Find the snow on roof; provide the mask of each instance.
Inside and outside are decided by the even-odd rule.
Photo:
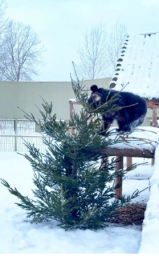
[[[127,84],[123,91],[129,91],[139,95],[150,100],[153,98],[159,99],[159,81],[158,77],[159,69],[159,33],[150,33],[148,34],[140,34],[132,35],[128,35],[122,48],[121,55],[118,60],[115,73],[110,83],[110,87],[116,90],[120,90]]]

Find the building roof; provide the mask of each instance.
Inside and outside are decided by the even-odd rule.
[[[116,70],[114,75],[110,83],[110,88],[114,88],[116,90],[121,90],[125,85],[124,91],[129,91],[139,95],[150,100],[154,98],[159,100],[159,33],[149,33],[145,34],[128,35],[126,39],[124,44],[122,48],[121,55],[117,61]]]

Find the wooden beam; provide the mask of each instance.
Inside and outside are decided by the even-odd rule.
[[[153,109],[153,126],[155,127],[159,126],[157,124],[157,108],[155,106]]]
[[[81,103],[74,100],[69,100],[69,103],[75,105],[81,105]]]
[[[109,156],[130,157],[135,157],[150,158],[154,158],[155,147],[152,152],[151,150],[146,149],[142,150],[143,149],[135,148],[119,148],[111,147],[113,148],[107,147],[106,148],[98,149],[85,149],[93,153],[95,153],[101,155]]]
[[[156,107],[159,108],[159,99],[156,99],[154,98],[150,100],[146,98],[145,98],[148,108],[152,108]]]

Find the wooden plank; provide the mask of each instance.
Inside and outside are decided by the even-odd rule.
[[[116,178],[115,176],[115,186],[117,185],[121,186],[119,188],[115,189],[115,198],[117,199],[122,197],[122,178],[121,176],[117,176]],[[117,162],[117,170],[119,170],[123,169],[123,157],[118,157],[116,158]]]
[[[135,148],[125,148],[105,147],[107,148],[97,149],[85,149],[92,152],[97,153],[97,155],[113,156],[126,157],[135,157],[150,158],[154,158],[155,146],[154,149],[151,151],[147,149],[141,150],[143,149]]]
[[[154,99],[150,100],[146,98],[145,98],[148,108],[152,108],[156,107],[159,108],[159,99],[152,98]]]

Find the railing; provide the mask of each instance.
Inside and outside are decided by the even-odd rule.
[[[46,147],[42,142],[42,138],[40,135],[36,135],[35,130],[35,123],[25,119],[0,119],[0,152],[5,151],[11,152],[10,151],[26,152],[28,151],[27,147],[24,144],[25,141],[35,145],[35,147],[40,149],[41,152],[44,152]]]
[[[4,151],[11,152],[15,151],[22,152],[28,152],[28,148],[24,145],[25,141],[31,143],[29,144],[34,144],[35,147],[41,151],[39,152],[45,152],[46,146],[42,141],[42,136],[38,135],[0,135],[0,152]]]
[[[13,135],[11,134],[25,135],[26,133],[29,134],[33,134],[35,131],[35,123],[30,121],[26,119],[0,119],[0,134],[8,134]]]

